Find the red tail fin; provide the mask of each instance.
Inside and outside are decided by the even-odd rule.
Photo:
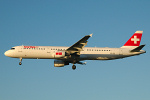
[[[140,45],[141,39],[143,32],[144,31],[136,31],[130,39],[125,43],[123,47],[136,47]]]

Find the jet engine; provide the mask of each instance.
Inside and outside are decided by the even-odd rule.
[[[66,62],[62,60],[54,60],[54,67],[64,67],[65,65],[69,65],[69,62]]]

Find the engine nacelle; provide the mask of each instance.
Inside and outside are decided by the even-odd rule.
[[[54,60],[54,67],[64,67],[65,65],[69,65],[69,62],[67,62],[60,60]]]

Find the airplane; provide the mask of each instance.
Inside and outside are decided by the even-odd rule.
[[[27,46],[21,45],[23,46],[17,46],[13,47],[9,50],[4,53],[4,55],[10,57],[15,58],[19,58],[20,60],[19,65],[22,65],[22,59],[55,59],[54,62],[54,67],[65,67],[63,66],[68,65],[71,63],[73,64],[72,69],[74,70],[76,69],[76,65],[74,64],[80,64],[84,65],[87,63],[81,61],[88,60],[110,60],[119,59],[132,56],[139,55],[147,52],[143,50],[140,50],[146,45],[140,45],[141,39],[143,32],[144,31],[136,31],[131,37],[122,47],[118,48],[110,48],[106,47],[102,48],[98,47],[84,47],[86,46],[88,41],[87,40],[94,34],[87,35],[71,46],[70,47],[56,46]]]

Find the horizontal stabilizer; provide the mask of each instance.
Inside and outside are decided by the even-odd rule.
[[[136,48],[130,51],[133,52],[138,52],[146,45],[141,45]]]

